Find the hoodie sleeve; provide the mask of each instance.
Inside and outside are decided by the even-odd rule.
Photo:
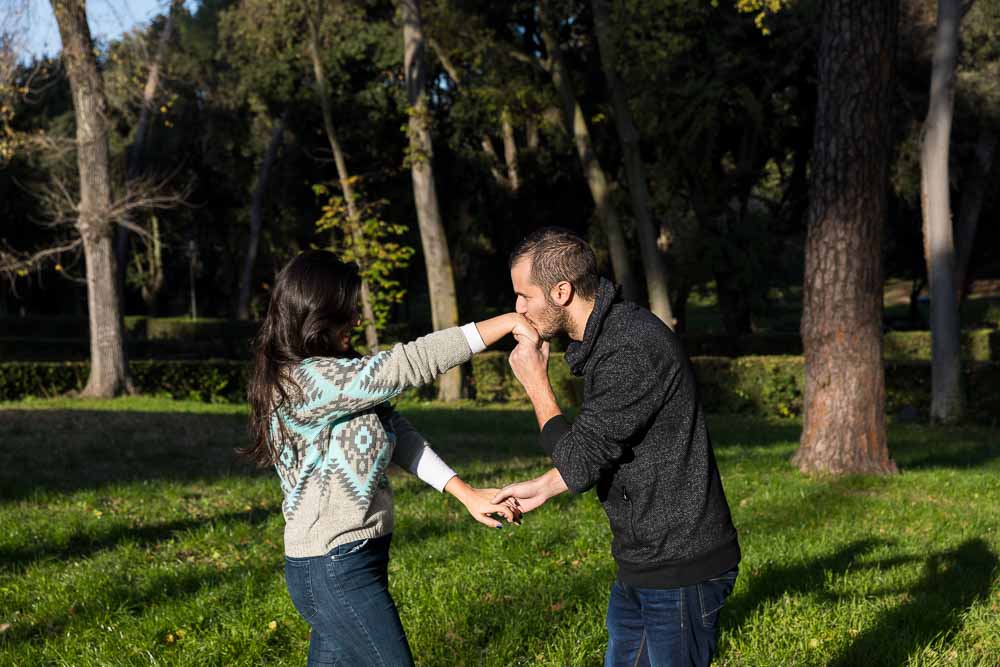
[[[570,490],[580,494],[597,483],[603,471],[616,467],[633,444],[639,440],[663,404],[669,382],[669,374],[678,372],[675,364],[667,357],[629,346],[614,348],[599,359],[592,370],[593,380],[584,398],[579,414],[571,425],[560,415],[545,423],[540,440]]]

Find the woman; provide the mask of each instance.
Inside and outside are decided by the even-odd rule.
[[[406,389],[427,383],[509,333],[535,340],[538,336],[522,316],[511,313],[475,324],[443,330],[365,358],[352,352],[349,338],[358,318],[358,297],[361,283],[357,268],[326,251],[308,251],[291,260],[278,276],[265,319],[255,343],[255,356],[249,390],[251,446],[241,452],[261,465],[275,465],[284,495],[286,583],[296,609],[312,627],[308,665],[412,665],[412,658],[395,606],[387,588],[387,568],[393,521],[393,498],[385,470],[391,461],[461,501],[476,520],[491,527],[502,527],[493,516],[516,519],[511,507],[489,503],[493,490],[473,490],[450,469],[388,401]]]

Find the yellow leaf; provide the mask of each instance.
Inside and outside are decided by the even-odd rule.
[[[175,641],[175,636],[171,633],[166,635],[165,640],[166,644],[173,644]]]
[[[277,622],[273,619],[268,625],[268,629],[271,631],[275,631],[277,628]]]

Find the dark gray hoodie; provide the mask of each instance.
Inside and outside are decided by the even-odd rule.
[[[697,391],[692,366],[677,336],[648,310],[621,300],[613,284],[602,278],[582,341],[569,344],[565,357],[573,374],[584,377],[584,394],[580,411],[572,425],[560,415],[546,423],[539,440],[572,492],[580,493],[595,487],[612,526],[612,550],[622,582],[639,587],[661,588],[691,585],[724,573],[738,564],[741,554]]]

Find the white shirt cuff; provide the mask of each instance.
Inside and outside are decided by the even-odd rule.
[[[461,330],[465,337],[473,354],[481,352],[485,350],[486,346],[474,322],[471,322],[462,326]]]
[[[447,484],[456,474],[454,470],[450,467],[429,447],[425,447],[423,451],[417,460],[415,473],[417,477],[440,492],[443,492],[444,488]]]

